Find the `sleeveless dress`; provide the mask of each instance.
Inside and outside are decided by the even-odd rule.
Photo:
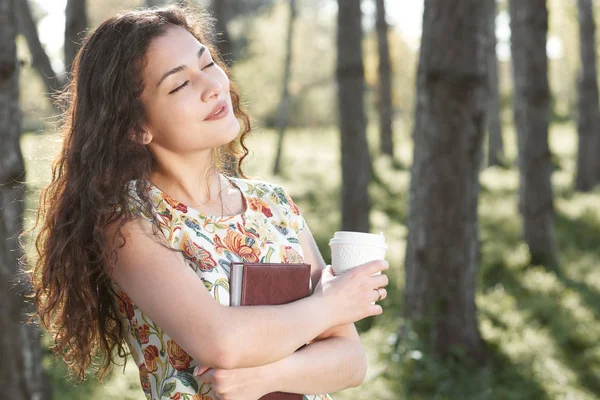
[[[296,205],[281,187],[260,181],[227,177],[229,181],[242,192],[247,208],[242,214],[222,217],[204,214],[174,199],[149,182],[147,189],[154,214],[160,222],[161,230],[170,247],[181,252],[188,266],[193,269],[215,300],[225,306],[229,306],[229,280],[231,263],[236,261],[297,263],[303,261],[303,252],[297,237],[306,224]],[[140,373],[140,382],[147,400],[214,400],[210,385],[199,386],[192,373],[198,363],[188,354],[143,312],[136,305],[118,285],[113,281],[118,309],[125,328],[125,339]],[[317,395],[304,395],[304,400],[326,400],[332,398],[327,394]],[[133,201],[131,205],[133,213],[147,219]],[[129,189],[133,198],[138,200],[133,181]]]

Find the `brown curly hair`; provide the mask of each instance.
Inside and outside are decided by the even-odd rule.
[[[114,266],[115,258],[105,240],[106,226],[118,220],[118,235],[125,221],[134,217],[127,206],[131,199],[127,191],[128,181],[142,182],[148,179],[153,163],[151,153],[142,143],[144,111],[140,99],[144,84],[142,77],[146,52],[153,39],[163,35],[170,26],[182,26],[209,48],[216,63],[230,76],[229,71],[211,42],[211,20],[206,13],[189,7],[171,6],[161,8],[130,11],[106,20],[90,34],[74,60],[71,81],[62,97],[67,107],[62,120],[63,146],[53,167],[51,183],[42,191],[34,231],[40,229],[35,244],[39,257],[28,274],[32,282],[36,311],[34,315],[54,338],[53,353],[62,357],[77,380],[83,380],[90,365],[97,368],[97,377],[103,379],[116,359],[127,355],[119,314],[113,301],[114,292],[107,272]],[[244,140],[251,129],[248,115],[242,110],[238,92],[232,82],[230,90],[234,112],[241,125],[241,131],[236,140],[217,150],[218,170],[226,174],[235,174],[245,177],[240,165],[248,153]],[[136,186],[146,214],[150,215],[151,204],[141,184]]]

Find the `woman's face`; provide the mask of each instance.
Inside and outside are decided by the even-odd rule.
[[[146,136],[144,141],[153,153],[162,152],[182,154],[216,148],[230,142],[236,138],[240,129],[239,123],[234,115],[229,90],[229,79],[223,70],[213,62],[209,50],[184,28],[177,26],[168,27],[165,34],[153,40],[146,55],[146,64],[143,71],[144,87],[141,97],[146,116],[145,120]]]

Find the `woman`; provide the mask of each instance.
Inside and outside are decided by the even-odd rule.
[[[242,178],[241,163],[248,152],[243,142],[250,130],[249,117],[241,110],[239,96],[228,77],[227,70],[208,40],[206,17],[173,7],[129,12],[106,21],[89,36],[75,59],[64,124],[64,146],[54,167],[52,183],[43,191],[38,219],[42,226],[36,243],[40,257],[31,274],[41,323],[55,336],[55,351],[81,379],[89,366],[99,360],[101,378],[117,358],[130,352],[139,369],[142,387],[147,399],[255,399],[274,391],[305,393],[307,398],[330,398],[326,393],[361,384],[366,370],[365,354],[352,322],[382,313],[381,307],[370,303],[386,297],[387,276],[374,274],[388,268],[386,261],[368,263],[343,276],[333,277],[330,268],[326,268],[311,234],[297,207],[281,187],[263,182],[229,176],[232,164]],[[230,262],[237,261],[310,262],[314,293],[307,298],[282,306],[229,307],[228,283]]]

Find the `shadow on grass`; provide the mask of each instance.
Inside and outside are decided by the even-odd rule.
[[[595,335],[587,336],[581,331],[582,321],[578,321],[571,310],[565,308],[561,303],[562,296],[568,295],[569,291],[579,294],[588,311],[600,317],[600,293],[586,283],[570,277],[572,271],[564,270],[570,266],[564,265],[553,272],[538,267],[540,273],[550,280],[555,279],[562,288],[551,290],[534,290],[523,285],[523,276],[530,267],[526,261],[516,268],[499,258],[492,257],[482,269],[481,279],[483,292],[499,284],[517,300],[519,308],[531,313],[527,324],[539,324],[548,331],[557,345],[561,359],[574,371],[581,386],[600,397],[600,379],[588,365],[590,357],[582,357],[586,351],[594,349],[597,343]],[[583,213],[580,217],[570,218],[560,213],[557,217],[556,229],[558,246],[563,253],[570,253],[580,257],[584,252],[592,253],[596,259],[600,250],[600,225],[597,221],[597,217]],[[486,227],[494,231],[494,236],[505,246],[510,243],[518,243],[518,239],[509,225],[501,224]],[[501,329],[506,329],[498,319],[490,318],[491,322],[500,325]]]
[[[571,254],[577,257],[582,257],[587,253],[592,260],[600,260],[600,223],[598,215],[590,210],[584,212],[579,216],[575,218],[570,218],[563,214],[557,214],[556,221],[557,240],[560,247],[564,253]],[[576,279],[572,277],[578,272],[586,272],[580,270],[584,267],[579,266],[579,271],[569,271],[570,265],[565,264],[557,272],[557,277],[565,287],[578,293],[586,304],[591,312],[600,320],[600,293],[597,289],[580,279]],[[590,265],[590,268],[598,269],[598,261]]]
[[[572,218],[562,213],[557,213],[556,218],[556,223],[557,241],[560,248],[565,251],[574,250],[594,253],[600,257],[600,217],[594,210],[586,209],[579,216]]]
[[[520,309],[527,310],[532,318],[526,323],[531,324],[538,323],[549,331],[550,335],[558,346],[560,357],[572,370],[577,376],[579,384],[600,398],[600,377],[594,374],[593,370],[589,369],[587,364],[589,360],[582,356],[586,350],[592,349],[597,345],[596,338],[587,336],[578,328],[583,324],[573,316],[572,312],[560,304],[560,298],[556,298],[558,294],[532,290],[524,286],[516,275],[517,272],[506,271],[501,280],[506,291],[516,299]]]
[[[389,382],[391,389],[406,399],[417,400],[442,399],[479,400],[496,399],[527,400],[531,399],[546,400],[548,396],[527,367],[513,362],[495,345],[487,345],[487,359],[483,365],[475,365],[459,355],[447,361],[439,360],[423,349],[423,341],[418,339],[414,332],[406,333],[397,342],[395,351],[388,355],[388,367],[382,377]]]
[[[600,398],[600,377],[598,373],[600,362],[598,344],[598,329],[593,321],[581,316],[591,314],[600,320],[600,292],[592,285],[585,282],[586,268],[593,269],[598,267],[596,260],[600,259],[600,220],[597,214],[591,210],[580,213],[576,218],[560,213],[556,215],[556,236],[562,264],[554,270],[531,265],[524,245],[521,240],[520,222],[487,215],[481,219],[483,241],[482,246],[483,258],[479,273],[480,291],[485,293],[500,284],[508,294],[514,298],[526,321],[521,326],[531,326],[545,330],[556,344],[556,356],[577,376],[574,384]],[[481,308],[479,312],[502,331],[510,330],[500,316]],[[540,288],[536,282],[526,282],[527,276],[536,276],[540,278]],[[587,257],[590,261],[588,268],[582,260]],[[578,299],[580,304],[572,306]]]

